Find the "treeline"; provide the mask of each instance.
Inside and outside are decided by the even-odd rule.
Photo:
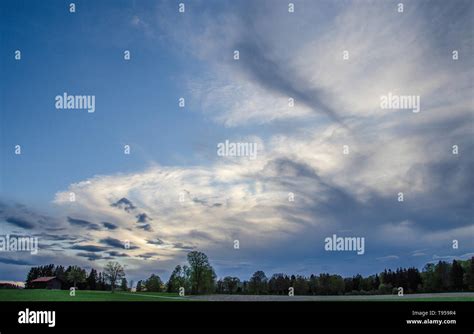
[[[56,266],[53,264],[42,266],[32,267],[27,275],[27,278],[25,284],[25,288],[33,288],[33,284],[31,282],[36,279],[42,277],[49,277],[54,276],[62,281],[62,289],[68,290],[74,286],[82,290],[111,290],[111,284],[106,281],[106,275],[92,268],[88,274],[85,269],[75,266],[69,266],[66,268],[61,265]]]
[[[164,283],[159,275],[153,274],[147,279],[137,281],[136,292],[171,292],[183,294],[264,294],[287,295],[292,292],[296,295],[339,295],[362,294],[387,294],[398,293],[401,287],[404,293],[474,291],[474,257],[466,261],[455,260],[451,263],[443,261],[427,264],[421,272],[416,268],[399,268],[393,271],[389,269],[377,274],[365,277],[358,275],[344,278],[339,275],[324,273],[307,276],[278,273],[268,278],[263,271],[256,271],[249,280],[242,281],[237,277],[228,276],[218,280],[207,256],[201,252],[194,251],[187,254],[188,265],[177,265],[170,276],[168,282]],[[71,266],[67,267],[50,265],[31,268],[28,274],[25,287],[32,288],[31,281],[39,277],[50,276],[56,276],[63,282],[62,289],[68,289],[74,286],[81,290],[115,290],[117,285],[120,290],[129,291],[134,287],[133,280],[128,285],[123,268],[120,264],[109,262],[102,273],[92,268],[89,273],[77,266]]]
[[[0,283],[0,289],[19,289],[22,288],[18,285],[13,283],[7,283],[4,282]]]
[[[165,287],[167,292],[179,292],[179,288],[196,293],[241,294],[261,294],[288,295],[290,291],[296,295],[339,295],[362,294],[387,294],[398,293],[402,287],[404,293],[438,292],[459,291],[474,291],[474,257],[469,260],[461,261],[454,260],[450,263],[441,260],[436,264],[431,263],[426,265],[421,272],[416,268],[399,268],[394,271],[388,269],[381,273],[364,277],[360,275],[344,278],[339,275],[324,273],[307,277],[300,275],[288,275],[281,273],[273,274],[269,279],[263,271],[256,271],[249,280],[242,281],[237,277],[227,276],[214,282],[214,272],[205,255],[201,253],[205,260],[201,272],[196,270],[196,261],[188,261],[190,266],[177,266],[172,273],[168,282]]]
[[[287,295],[292,287],[294,295],[329,295],[372,294],[390,294],[399,292],[399,288],[403,288],[403,293],[440,292],[474,291],[474,257],[469,260],[461,261],[455,260],[451,263],[440,261],[436,264],[431,263],[426,265],[421,272],[416,268],[399,268],[394,271],[389,269],[379,274],[364,277],[360,275],[344,278],[339,275],[327,274],[311,275],[307,277],[299,275],[293,275],[289,276],[281,273],[275,274],[268,278],[263,271],[256,271],[248,281],[242,281],[236,277],[224,277],[216,282],[216,293],[225,294],[266,294]]]
[[[124,291],[131,291],[134,285],[133,281],[128,284],[123,267],[116,262],[109,262],[101,273],[92,268],[88,274],[85,269],[75,266],[69,266],[66,268],[52,264],[44,266],[32,267],[29,272],[25,284],[25,288],[34,288],[33,280],[40,277],[48,277],[55,276],[62,281],[61,289],[68,290],[72,287],[76,287],[80,290],[109,290],[113,291],[118,289]],[[180,293],[180,287],[183,294],[196,294],[211,293],[215,292],[216,275],[211,265],[207,256],[201,252],[193,251],[187,254],[188,265],[181,266],[177,266],[171,275],[168,283],[164,284],[159,275],[153,274],[147,279],[138,281],[136,287],[136,292],[158,292],[167,291]]]

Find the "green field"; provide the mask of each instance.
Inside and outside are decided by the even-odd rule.
[[[177,293],[131,292],[124,292],[118,291],[112,294],[110,291],[104,291],[76,290],[76,296],[70,296],[68,290],[24,289],[0,289],[0,302],[5,301],[115,301],[179,301],[222,301],[226,302],[239,301],[253,301],[257,302],[274,301],[289,302],[287,301],[340,302],[380,302],[384,301],[401,302],[428,302],[432,301],[447,302],[474,302],[474,293],[449,293],[408,295],[401,297],[394,295],[348,296],[296,296],[292,297],[279,295],[262,295],[258,296],[246,295],[211,295],[180,297]]]
[[[412,301],[417,302],[435,302],[433,301],[440,302],[474,302],[474,299],[471,297],[434,297],[430,298],[416,298],[400,300],[392,299],[386,301],[395,301],[408,302]]]
[[[94,291],[86,290],[82,291],[76,290],[76,294],[74,297],[70,296],[70,292],[66,290],[26,289],[0,289],[0,301],[186,301],[186,298],[180,297],[174,293],[157,293],[141,292],[137,293],[125,292],[118,292],[112,293],[109,291]]]

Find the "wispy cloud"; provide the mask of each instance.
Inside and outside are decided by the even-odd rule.
[[[469,1],[459,1],[454,5],[439,1],[410,3],[403,14],[397,13],[394,3],[356,1],[343,3],[326,1],[297,3],[296,13],[288,14],[283,2],[260,1],[244,6],[229,2],[212,10],[197,2],[191,15],[183,15],[176,25],[176,9],[161,3],[154,19],[149,15],[134,15],[129,23],[150,37],[160,34],[166,45],[195,66],[177,79],[187,88],[187,105],[199,118],[210,119],[212,126],[258,142],[259,154],[257,160],[212,158],[204,164],[184,165],[151,165],[128,172],[92,176],[58,191],[54,199],[59,215],[55,226],[85,237],[67,251],[79,250],[78,256],[95,262],[120,257],[134,271],[150,266],[146,259],[155,258],[167,269],[184,259],[187,250],[202,249],[223,268],[237,268],[236,263],[245,263],[245,271],[264,267],[272,271],[295,267],[307,270],[337,270],[339,257],[324,252],[323,239],[342,230],[366,238],[366,256],[379,261],[381,266],[404,260],[403,253],[413,260],[450,253],[453,239],[459,240],[460,253],[470,253],[474,249],[472,220],[474,191],[472,125],[472,78],[473,58],[466,56],[472,49],[470,14],[472,18],[473,6]],[[421,112],[380,108],[380,96],[389,92],[421,96]],[[2,215],[12,227],[35,230],[40,224],[29,215],[13,215]],[[368,268],[366,258],[350,260],[352,268]],[[454,63],[450,54],[454,48],[462,50],[462,57]],[[71,203],[68,196],[73,191],[81,201]],[[452,145],[460,146],[460,154],[452,155]],[[233,59],[234,50],[241,52],[238,60]],[[240,241],[240,249],[234,249],[234,240]],[[403,202],[398,201],[399,193],[403,193]],[[133,246],[125,250],[126,240]],[[350,57],[343,60],[344,50]]]

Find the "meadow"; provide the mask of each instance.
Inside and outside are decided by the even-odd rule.
[[[66,301],[79,302],[84,301],[88,302],[115,301],[121,302],[124,301],[134,302],[151,301],[214,301],[267,302],[280,301],[284,302],[293,301],[300,301],[304,302],[313,301],[328,301],[332,302],[337,301],[342,302],[353,301],[388,301],[401,302],[405,301],[416,302],[431,302],[435,301],[446,302],[474,302],[474,293],[443,293],[421,294],[408,294],[402,297],[394,295],[322,296],[298,296],[270,295],[229,295],[221,294],[190,296],[182,297],[175,293],[155,292],[129,292],[117,291],[113,293],[106,291],[76,290],[76,296],[70,296],[69,290],[26,289],[0,289],[0,302],[7,301],[56,301],[61,302]]]
[[[70,296],[69,290],[26,289],[0,289],[0,301],[61,301],[59,302],[68,301],[85,301],[89,302],[96,301],[151,301],[185,301],[186,297],[181,297],[175,293],[162,293],[148,292],[138,293],[117,291],[113,293],[106,291],[76,290],[75,296]]]

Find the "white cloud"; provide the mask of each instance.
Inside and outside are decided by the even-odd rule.
[[[217,124],[239,130],[248,125],[286,125],[254,138],[263,148],[256,160],[218,160],[209,166],[181,167],[152,167],[135,173],[97,176],[71,186],[56,195],[55,202],[69,215],[82,215],[93,221],[111,220],[120,226],[116,238],[131,240],[142,248],[138,252],[157,251],[160,258],[171,261],[181,251],[170,246],[179,243],[227,254],[231,253],[233,238],[240,238],[256,249],[290,239],[294,236],[312,239],[316,250],[318,237],[332,229],[364,229],[384,246],[409,248],[447,242],[451,239],[474,235],[473,228],[456,221],[455,225],[431,228],[409,216],[461,203],[464,195],[458,193],[467,176],[461,168],[454,171],[449,182],[435,174],[438,167],[456,163],[450,151],[453,143],[460,143],[466,155],[472,144],[468,139],[472,131],[469,121],[472,108],[472,71],[466,71],[466,66],[452,66],[449,49],[438,51],[435,40],[430,35],[433,23],[419,15],[416,11],[398,15],[389,4],[357,3],[348,7],[335,6],[333,18],[322,18],[317,6],[308,6],[297,23],[274,8],[267,8],[265,21],[257,18],[243,23],[237,14],[199,15],[197,20],[187,16],[179,27],[168,32],[176,47],[190,46],[190,55],[206,70],[206,74],[185,79],[192,97],[190,102],[194,109],[211,118]],[[306,97],[313,93],[341,118],[344,124],[329,119],[320,105],[296,98],[294,109],[288,107],[288,98],[294,96],[270,81],[276,76],[257,78],[231,57],[234,49],[246,37],[255,39],[266,57],[276,64],[277,79],[288,79],[288,87]],[[344,209],[338,206],[345,196],[354,201],[357,209],[379,210],[375,205],[387,199],[407,214],[406,220],[394,223],[381,208],[379,223],[360,221],[350,223],[339,216]],[[109,205],[123,197],[127,198],[153,219],[150,223],[156,236],[168,242],[168,247],[146,244],[151,233],[136,228],[135,217]],[[380,96],[389,92],[421,96],[421,113],[380,109]],[[404,192],[407,201],[402,204],[396,202],[397,192]],[[297,200],[292,204],[287,201],[288,192],[295,192]],[[70,191],[76,193],[77,202],[72,204],[67,200]],[[342,60],[343,50],[349,50],[350,60]],[[343,145],[349,145],[350,155],[342,154]],[[99,238],[108,234],[104,231],[92,232]],[[131,23],[140,26],[142,22],[137,16]],[[240,57],[253,57],[250,49]],[[196,238],[196,231],[210,238]],[[180,193],[184,194],[185,203],[179,203]],[[169,23],[164,17],[162,29]],[[394,255],[378,259],[396,259]]]
[[[399,258],[399,256],[395,255],[387,255],[389,256],[380,257],[376,258],[377,260],[382,261],[398,260]]]

